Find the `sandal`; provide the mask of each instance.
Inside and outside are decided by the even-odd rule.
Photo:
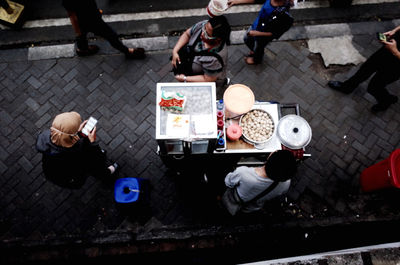
[[[132,52],[130,48],[127,54],[126,53],[126,58],[131,59],[144,59],[146,57],[145,54],[145,50],[142,48],[134,48]]]

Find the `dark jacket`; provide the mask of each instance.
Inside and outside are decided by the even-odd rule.
[[[38,135],[36,143],[36,147],[37,151],[43,154],[42,161],[42,165],[44,173],[47,179],[62,187],[77,188],[83,185],[89,172],[88,166],[92,165],[92,160],[103,153],[97,143],[92,143],[86,138],[81,138],[74,146],[67,148],[55,145],[51,141],[50,134],[50,130],[46,130]]]

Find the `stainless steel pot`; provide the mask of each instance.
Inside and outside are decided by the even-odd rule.
[[[281,118],[278,123],[276,132],[278,137],[283,145],[289,148],[294,150],[301,149],[308,145],[310,143],[312,136],[312,131],[310,126],[305,119],[298,115],[290,114],[291,115],[286,115]]]
[[[257,141],[253,139],[252,139],[246,134],[244,130],[243,130],[242,137],[244,141],[250,144],[254,145],[255,148],[260,149],[264,149],[264,148],[266,144],[273,136],[275,132],[275,127],[276,127],[271,115],[266,111],[261,109],[253,109],[248,112],[240,117],[239,124],[243,129],[243,118],[247,115],[249,115],[254,111],[259,111],[267,114],[269,119],[272,121],[272,132],[270,136],[265,140],[261,141]]]

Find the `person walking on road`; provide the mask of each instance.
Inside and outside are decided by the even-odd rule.
[[[293,0],[262,0],[264,1],[256,0],[229,0],[228,3],[229,7],[240,4],[264,3],[256,19],[246,32],[243,40],[250,50],[250,53],[245,58],[245,62],[250,65],[260,64],[263,58],[266,45],[274,39],[277,39],[291,27],[293,23],[293,19],[289,12],[290,7],[293,6]]]
[[[366,60],[355,74],[347,80],[343,82],[337,81],[329,81],[328,86],[338,91],[349,94],[355,90],[357,86],[373,75],[368,85],[367,91],[377,100],[377,104],[373,105],[371,109],[372,112],[377,112],[386,110],[391,105],[398,101],[398,97],[389,93],[386,87],[389,84],[394,82],[400,78],[400,25],[392,30],[384,33],[386,40],[381,40],[383,46],[379,49]]]
[[[237,168],[225,177],[225,184],[227,188],[222,198],[222,203],[232,216],[240,212],[248,213],[257,211],[261,209],[266,201],[277,197],[286,193],[291,185],[291,178],[295,176],[297,169],[297,162],[292,152],[287,150],[279,150],[270,154],[266,161],[265,165],[261,167],[250,167],[242,166]]]
[[[77,36],[76,41],[77,46],[76,51],[79,56],[83,56],[92,55],[98,52],[99,47],[95,45],[88,45],[87,34],[91,32],[106,39],[111,45],[111,46],[125,54],[126,58],[135,59],[145,59],[145,52],[143,48],[129,48],[124,45],[118,37],[117,33],[102,19],[102,13],[98,8],[95,0],[63,0],[62,4],[67,11],[73,28]]]

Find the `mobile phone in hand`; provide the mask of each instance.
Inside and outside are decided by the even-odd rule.
[[[387,38],[385,34],[381,33],[378,32],[377,35],[378,40],[383,41],[387,41]]]
[[[85,136],[89,136],[87,135],[93,130],[97,123],[97,119],[93,118],[95,117],[90,117],[89,119],[82,130],[82,132]]]

